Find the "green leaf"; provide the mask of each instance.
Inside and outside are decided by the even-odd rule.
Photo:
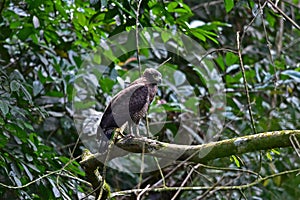
[[[30,35],[33,33],[34,28],[32,27],[26,27],[22,29],[18,32],[17,36],[18,34],[19,39],[23,40],[23,41],[27,39],[29,36]]]
[[[4,101],[5,100],[0,100],[0,109],[4,116],[6,116],[7,115],[9,111],[9,107],[7,106],[9,106],[8,102]]]
[[[206,41],[206,37],[201,33],[200,33],[197,31],[191,31],[192,34],[199,39],[205,42]]]
[[[231,52],[227,52],[226,54],[225,61],[227,66],[232,66],[230,65],[236,64],[237,59],[238,61],[238,56]]]
[[[182,110],[180,107],[180,105],[176,105],[175,103],[166,103],[161,105],[164,109],[165,111],[170,112],[170,111],[177,112],[181,112]]]
[[[190,11],[183,8],[178,8],[174,9],[174,12],[179,13],[190,13],[188,12]]]
[[[167,7],[168,12],[170,12],[174,11],[174,10],[178,5],[178,3],[176,2],[170,2]]]
[[[34,180],[33,179],[33,176],[25,164],[21,163],[21,164],[27,175],[30,181]]]
[[[4,119],[0,116],[0,126],[3,126],[5,123]]]
[[[70,158],[68,158],[64,156],[60,156],[58,159],[65,164],[69,163],[68,164],[66,167],[66,169],[67,169],[72,172],[77,174],[80,175],[84,176],[85,174],[80,168],[79,162],[78,164],[76,161],[70,162]]]
[[[33,83],[33,95],[36,96],[43,90],[43,85],[39,80],[35,80]]]
[[[101,54],[100,53],[96,53],[95,55],[94,53],[93,61],[97,64],[101,64]]]
[[[31,34],[30,37],[32,40],[36,45],[40,45],[39,39],[37,34]]]
[[[30,104],[33,104],[32,97],[28,91],[24,86],[20,84],[21,89],[23,93],[25,96],[26,100],[28,100]]]
[[[225,5],[225,9],[227,13],[231,11],[234,6],[234,0],[224,0]]]
[[[272,149],[271,152],[276,153],[274,154],[280,155],[280,152],[275,149]]]
[[[106,78],[101,78],[99,81],[100,86],[103,92],[108,93],[110,93],[115,83],[115,81],[114,81],[109,78],[105,77]]]
[[[199,104],[199,98],[197,97],[191,97],[193,98],[189,98],[186,102],[184,102],[185,107],[191,110],[195,113],[198,113],[199,112],[198,108]]]
[[[215,62],[216,61],[218,65],[221,69],[223,72],[225,69],[225,65],[223,60],[223,56],[217,56],[219,57],[215,58]]]
[[[162,39],[164,43],[168,41],[173,37],[171,33],[168,31],[162,31],[161,36]]]
[[[234,155],[233,154],[230,158],[231,161],[234,161],[237,167],[240,167],[240,162],[236,156]]]
[[[17,91],[18,91],[20,87],[20,83],[18,81],[14,80],[10,82],[10,88],[12,92]]]
[[[4,147],[4,145],[5,147],[8,141],[8,139],[5,135],[1,134],[0,135],[0,149]]]
[[[213,32],[205,30],[201,28],[193,28],[192,30],[191,28],[191,33],[196,37],[203,41],[206,41],[207,38],[211,40],[217,44],[218,44],[218,41],[213,37],[217,37],[217,35]]]
[[[16,124],[12,123],[6,123],[8,124],[4,124],[6,125],[4,126],[6,130],[10,132],[12,134],[18,137],[22,142],[26,142],[27,137],[27,133],[21,128]]]
[[[76,15],[77,15],[78,23],[82,26],[86,26],[87,19],[86,18],[84,14],[80,12],[77,12]]]
[[[81,109],[85,109],[89,108],[94,107],[95,104],[96,106],[96,102],[95,101],[91,101],[85,102],[79,101],[81,102],[74,102],[74,108],[79,110]]]
[[[266,154],[267,158],[271,161],[272,161],[272,155],[271,155],[269,150]]]
[[[11,29],[15,29],[19,28],[22,24],[21,21],[14,21],[10,23],[10,27]]]

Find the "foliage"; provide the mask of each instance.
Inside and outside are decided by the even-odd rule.
[[[172,70],[162,74],[169,82],[160,87],[157,98],[151,106],[149,113],[150,122],[161,121],[162,118],[170,122],[164,125],[158,139],[164,141],[173,141],[178,130],[178,124],[183,110],[193,112],[196,105],[201,117],[193,125],[198,127],[197,132],[190,132],[194,139],[193,144],[199,144],[209,141],[213,138],[219,140],[245,135],[254,134],[247,106],[247,101],[237,49],[236,32],[241,32],[242,60],[245,67],[245,75],[248,85],[255,126],[258,132],[286,129],[300,129],[298,121],[300,113],[299,87],[300,77],[299,39],[300,31],[296,28],[275,9],[264,4],[259,5],[257,1],[235,1],[231,0],[217,1],[213,4],[195,1],[142,1],[139,9],[136,1],[98,1],[42,0],[0,1],[0,153],[0,193],[3,199],[71,199],[82,198],[91,192],[91,186],[84,181],[84,173],[78,162],[78,157],[85,146],[81,143],[77,143],[78,136],[74,122],[74,108],[72,104],[74,97],[74,81],[83,78],[88,86],[97,90],[96,103],[92,104],[97,111],[103,111],[110,97],[138,76],[138,63],[136,59],[136,51],[127,52],[119,56],[114,55],[113,49],[107,49],[104,41],[109,37],[125,31],[134,31],[136,27],[136,12],[139,10],[138,27],[151,34],[147,27],[157,27],[177,33],[181,32],[193,39],[207,50],[207,55],[218,69],[225,84],[226,96],[226,106],[222,107],[212,105],[206,81],[196,67],[185,59],[163,50],[169,42],[177,41],[180,47],[180,41],[163,31],[160,38],[164,45],[161,49],[140,49],[139,53],[143,66],[150,67],[157,66],[172,57],[165,65]],[[193,164],[185,163],[166,179],[167,186],[180,186],[190,170],[196,171],[185,184],[189,186],[235,185],[241,185],[254,181],[256,177],[241,171],[246,169],[264,176],[299,168],[299,160],[293,148],[287,148],[234,156],[213,161],[208,164],[219,169],[204,166],[200,169]],[[201,191],[180,191],[180,199],[203,198],[222,199],[226,198],[295,199],[299,196],[299,177],[292,173],[268,179],[263,183],[242,191],[218,191],[213,193]],[[107,175],[107,182],[113,187],[111,192],[133,188],[139,183],[139,175],[123,173],[112,168]],[[99,76],[95,83],[91,78],[82,75],[84,61],[90,52],[106,52],[93,58],[93,62],[105,70],[104,76]],[[299,1],[286,1],[277,5],[292,21],[300,22]],[[206,133],[209,122],[217,111],[221,111],[225,118],[225,124],[220,135]],[[161,179],[160,171],[145,173],[141,188],[154,184]],[[171,198],[176,193],[168,191],[160,194],[150,193],[146,198]],[[190,100],[186,94],[184,103],[180,101],[176,95],[178,91],[184,94],[191,90],[197,95]],[[193,88],[179,88],[180,84],[185,78]],[[125,73],[132,69],[136,72],[129,80]],[[163,169],[164,174],[171,172],[175,165]],[[75,106],[89,106],[84,101]],[[259,8],[264,11],[261,15]]]

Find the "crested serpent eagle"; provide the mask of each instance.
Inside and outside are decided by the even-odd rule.
[[[115,95],[110,102],[103,113],[101,121],[97,131],[97,139],[99,140],[103,139],[103,136],[106,136],[106,140],[111,139],[113,131],[117,128],[119,128],[127,122],[129,127],[129,131],[132,131],[132,127],[133,125],[137,126],[141,118],[145,116],[149,107],[155,96],[157,92],[157,86],[160,82],[161,84],[162,76],[160,72],[152,68],[147,68],[144,72],[142,76],[133,82],[127,87]]]

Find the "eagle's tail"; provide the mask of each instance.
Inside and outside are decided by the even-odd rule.
[[[99,145],[99,152],[101,153],[105,152],[108,148],[109,143],[112,136],[113,130],[114,129],[103,130],[99,125],[97,132],[97,138],[96,138]]]

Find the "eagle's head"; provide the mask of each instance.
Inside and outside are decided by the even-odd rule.
[[[160,84],[162,80],[162,76],[160,72],[155,69],[151,68],[148,68],[144,71],[143,76],[146,80],[148,83],[153,84]]]

